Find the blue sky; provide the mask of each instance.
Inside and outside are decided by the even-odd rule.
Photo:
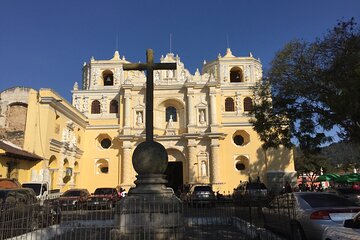
[[[146,48],[154,48],[156,60],[169,51],[169,36],[172,35],[172,52],[179,55],[186,67],[193,74],[196,68],[201,68],[204,59],[208,61],[216,58],[219,53],[224,54],[228,44],[235,56],[246,56],[251,51],[256,58],[260,58],[266,71],[275,53],[289,41],[296,38],[312,40],[323,35],[327,30],[335,25],[338,19],[348,19],[352,17],[360,24],[360,0],[304,0],[300,1],[280,0],[176,0],[141,0],[136,1],[106,0],[101,1],[89,0],[64,0],[60,1],[42,0],[0,0],[0,91],[15,86],[23,86],[35,88],[52,88],[67,99],[71,99],[71,90],[75,81],[80,82],[83,62],[88,62],[93,55],[97,59],[111,59],[117,45],[121,56],[125,55],[126,59],[133,62],[145,61]]]

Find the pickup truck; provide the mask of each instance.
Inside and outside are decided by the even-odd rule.
[[[49,190],[49,186],[47,182],[26,182],[22,184],[22,187],[26,188],[30,188],[33,189],[36,195],[36,197],[40,202],[41,206],[46,200],[51,200],[59,198],[61,194],[59,189]]]

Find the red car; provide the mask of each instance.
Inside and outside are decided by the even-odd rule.
[[[87,201],[90,195],[89,191],[86,189],[70,189],[63,193],[58,200],[61,208],[63,210],[85,209]]]
[[[90,209],[101,209],[106,208],[110,209],[114,207],[117,202],[121,199],[121,197],[116,189],[117,188],[97,188],[93,194],[88,198],[87,203],[87,208]]]

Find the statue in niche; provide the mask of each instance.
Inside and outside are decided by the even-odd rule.
[[[206,122],[205,119],[205,115],[204,110],[200,110],[199,119],[200,124],[204,124]]]
[[[201,164],[201,175],[202,177],[206,177],[207,175],[207,167],[205,161],[202,161]]]
[[[167,73],[167,77],[169,78],[173,78],[173,70],[168,70]]]
[[[155,80],[156,81],[160,80],[160,76],[159,71],[155,71],[154,81]]]
[[[185,79],[185,71],[183,71],[185,70],[181,71],[180,76],[180,80],[184,81]]]
[[[142,113],[140,110],[138,113],[137,111],[137,121],[136,122],[138,126],[142,125],[143,122]]]
[[[173,123],[173,119],[172,115],[170,115],[169,120],[167,126],[167,128],[174,128]]]

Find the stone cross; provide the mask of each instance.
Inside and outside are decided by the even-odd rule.
[[[176,63],[154,63],[153,54],[153,49],[147,49],[146,54],[146,59],[147,59],[146,63],[142,63],[126,64],[123,65],[123,70],[137,70],[142,71],[146,70],[146,112],[145,123],[146,137],[146,141],[153,141],[153,97],[154,89],[153,70],[176,70]]]

